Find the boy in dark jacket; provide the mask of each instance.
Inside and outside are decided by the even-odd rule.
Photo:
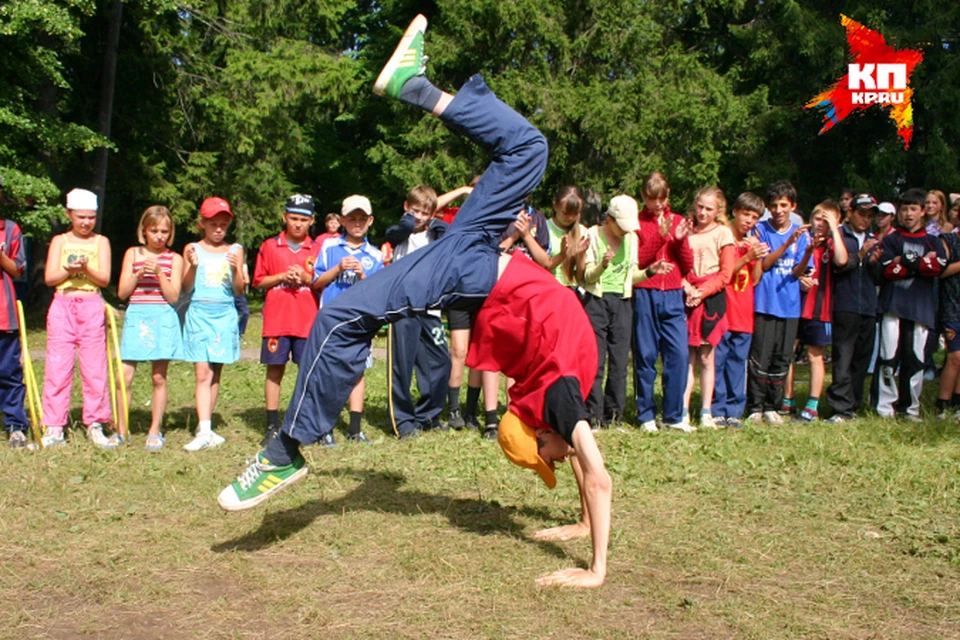
[[[827,400],[835,413],[829,422],[838,423],[855,418],[862,405],[864,383],[870,364],[876,331],[877,294],[876,287],[880,280],[880,273],[878,241],[870,230],[878,208],[877,202],[870,194],[860,194],[853,200],[847,222],[839,228],[848,256],[847,264],[833,267],[833,294],[832,335],[833,381],[827,390]]]

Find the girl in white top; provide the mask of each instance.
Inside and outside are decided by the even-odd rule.
[[[726,198],[718,187],[708,187],[697,192],[690,214],[693,230],[688,239],[694,255],[694,269],[685,278],[683,284],[687,306],[689,362],[687,383],[684,396],[684,413],[687,420],[695,376],[695,367],[699,363],[702,407],[700,421],[701,427],[718,428],[711,412],[715,379],[714,350],[727,329],[725,287],[730,281],[736,259],[736,246],[734,237],[726,222]]]

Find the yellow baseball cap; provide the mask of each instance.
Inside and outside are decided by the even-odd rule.
[[[521,421],[519,417],[510,410],[502,418],[499,424],[498,441],[506,456],[510,461],[519,466],[535,470],[549,489],[555,488],[557,482],[553,467],[545,462],[539,455],[535,429]]]

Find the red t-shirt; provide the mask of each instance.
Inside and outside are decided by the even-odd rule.
[[[516,381],[508,391],[510,409],[525,423],[535,428],[556,428],[544,421],[544,397],[549,386],[562,377],[572,377],[578,380],[583,399],[587,397],[597,374],[597,345],[592,326],[580,302],[571,290],[559,284],[554,276],[522,254],[515,253],[477,315],[472,332],[466,364],[471,368],[502,372]]]
[[[833,256],[833,243],[831,237],[825,242],[814,248],[806,275],[810,276],[817,282],[812,288],[802,294],[801,313],[801,319],[818,320],[827,323],[831,322],[832,302],[832,270],[829,266]]]
[[[726,316],[728,321],[728,330],[733,331],[752,334],[754,329],[754,288],[756,283],[752,281],[752,270],[756,261],[751,261],[732,275],[730,283],[726,286],[727,306]],[[749,244],[742,242],[736,246],[735,262],[739,261],[751,249]]]
[[[296,286],[282,283],[267,290],[263,310],[263,337],[276,337],[287,336],[304,338],[308,336],[319,307],[317,296],[308,285]],[[261,245],[257,258],[252,283],[255,287],[267,276],[283,273],[292,265],[298,265],[312,275],[321,244],[312,240],[307,236],[300,247],[296,252],[292,250],[286,239],[285,232],[281,232],[278,236],[268,239]]]
[[[445,207],[438,212],[442,221],[448,224],[452,224],[456,216],[459,211],[460,207]]]

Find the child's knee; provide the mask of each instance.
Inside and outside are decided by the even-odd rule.
[[[152,383],[154,388],[162,388],[166,387],[167,383],[166,374],[165,372],[152,372]]]

